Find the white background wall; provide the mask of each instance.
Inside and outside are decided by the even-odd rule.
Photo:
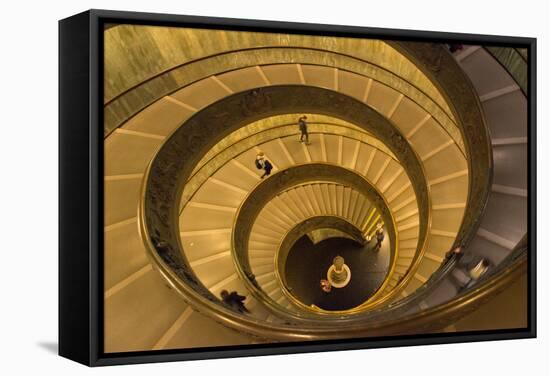
[[[550,140],[548,113],[548,85],[550,22],[544,1],[486,1],[474,0],[442,1],[386,0],[370,1],[350,0],[324,1],[275,0],[271,1],[203,0],[171,1],[158,0],[104,1],[19,1],[3,1],[1,12],[0,107],[0,161],[2,174],[0,188],[0,251],[0,373],[4,375],[35,373],[63,375],[98,374],[177,374],[182,375],[223,374],[289,375],[293,374],[338,375],[354,374],[369,375],[477,375],[492,374],[513,375],[542,374],[549,369],[548,289],[550,285],[547,271],[549,242],[544,235],[548,213],[549,148],[539,141],[539,226],[541,233],[538,244],[539,270],[539,339],[529,340],[415,347],[207,361],[89,369],[55,355],[57,336],[57,20],[90,8],[99,8],[198,15],[355,25],[381,27],[539,37],[538,82],[538,140]]]

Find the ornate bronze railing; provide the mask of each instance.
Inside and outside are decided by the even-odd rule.
[[[217,135],[219,140],[234,130],[259,119],[293,111],[308,113],[319,113],[338,117],[364,128],[379,139],[389,145],[390,149],[407,168],[407,172],[420,205],[419,211],[422,218],[429,214],[429,201],[424,174],[418,157],[404,138],[384,117],[353,98],[326,89],[298,86],[276,86],[232,95],[201,111],[191,118],[168,139],[153,160],[146,174],[140,217],[147,249],[156,254],[154,259],[164,269],[172,269],[190,288],[184,289],[185,295],[190,294],[205,305],[219,301],[197,278],[185,259],[177,226],[178,208],[174,203],[178,202],[184,185],[201,156],[217,142],[212,136]],[[426,228],[421,223],[419,249],[423,249]]]
[[[306,338],[310,339],[339,338],[343,336],[363,336],[383,329],[389,333],[391,326],[405,321],[399,320],[390,325],[382,316],[379,323],[368,323],[358,317],[344,319],[356,334],[343,334],[341,328],[335,329],[320,323],[313,325],[300,322],[300,327],[268,323],[260,323],[255,319],[235,313],[226,307],[197,280],[181,252],[181,244],[174,225],[178,212],[169,206],[179,199],[181,189],[195,164],[199,161],[200,153],[212,146],[214,140],[204,138],[217,133],[221,137],[237,127],[265,116],[283,113],[289,109],[300,112],[318,112],[321,107],[324,114],[341,116],[346,120],[358,125],[369,124],[369,131],[387,144],[398,158],[414,168],[408,171],[420,203],[429,204],[425,180],[418,158],[398,132],[392,131],[393,127],[381,127],[382,118],[360,108],[354,109],[355,104],[344,96],[335,92],[328,93],[322,101],[323,89],[298,87],[286,92],[275,87],[234,95],[216,104],[224,103],[224,112],[216,112],[208,108],[198,113],[183,126],[186,130],[174,134],[167,143],[169,148],[163,147],[164,158],[156,158],[148,171],[143,203],[140,209],[140,224],[146,244],[159,270],[184,298],[200,311],[225,324],[257,335],[288,340]],[[491,151],[477,96],[464,95],[472,92],[472,88],[460,80],[461,69],[457,80],[455,67],[441,69],[437,65],[451,58],[432,46],[425,48],[421,46],[416,57],[420,60],[427,59],[436,81],[442,85],[457,117],[460,130],[464,136],[470,164],[471,180],[466,214],[457,241],[462,245],[474,234],[486,202],[491,170]],[[403,288],[413,275],[409,273],[400,284]],[[422,312],[422,318],[429,314],[430,309]],[[412,262],[419,263],[420,256]]]

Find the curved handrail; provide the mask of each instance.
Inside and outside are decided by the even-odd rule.
[[[267,117],[287,113],[291,110],[301,112],[314,112],[337,117],[365,128],[387,144],[403,163],[407,163],[407,174],[413,182],[413,188],[423,204],[420,209],[421,214],[428,210],[429,201],[425,177],[417,155],[401,134],[382,115],[353,98],[330,90],[298,85],[280,85],[258,90],[234,94],[195,114],[167,140],[152,161],[144,181],[150,189],[144,190],[144,196],[141,202],[144,214],[140,218],[146,225],[147,230],[155,240],[154,245],[149,242],[147,248],[159,253],[166,262],[171,268],[178,264],[175,270],[191,287],[184,290],[187,294],[194,295],[198,306],[208,306],[219,301],[196,277],[181,253],[182,246],[176,226],[178,211],[173,204],[174,200],[178,201],[185,182],[204,151],[209,149],[216,141],[211,136],[217,134],[219,140],[232,131],[253,121]],[[164,243],[159,245],[157,240],[161,238]],[[419,232],[424,235],[424,229]]]
[[[444,265],[431,275],[427,282],[412,294],[399,301],[399,305],[405,305],[409,302],[427,296],[436,285],[449,273],[454,269],[455,265],[461,256],[457,255],[454,255],[447,259]],[[472,223],[469,232],[460,234],[455,243],[455,247],[463,247],[467,246],[479,228],[482,216],[480,214]],[[490,151],[490,162],[488,173],[489,175],[488,186],[492,180],[493,169],[492,156],[492,148],[488,138],[486,144]],[[488,49],[492,56],[501,63],[506,70],[515,78],[516,78],[504,63],[496,55],[494,50]],[[480,210],[480,213],[484,211],[486,205],[487,199],[485,199],[485,203]],[[468,78],[467,82],[472,90],[475,90]],[[477,97],[477,106],[481,109],[481,104]],[[443,52],[447,59],[451,53]],[[522,67],[527,70],[527,65],[523,63]],[[463,228],[467,218],[463,219]],[[430,58],[423,57],[424,60],[430,60]],[[432,54],[431,61],[435,61]],[[395,306],[396,302],[391,304]]]
[[[451,53],[438,44],[422,42],[400,42],[395,41],[389,43],[414,62],[440,90],[450,105],[459,129],[465,142],[470,180],[466,207],[461,225],[452,248],[465,247],[469,244],[475,235],[481,223],[482,215],[486,207],[493,178],[493,164],[492,147],[487,125],[480,100],[470,80],[455,60]],[[442,277],[451,270],[445,266],[431,275],[435,280]],[[409,295],[411,300],[416,291]],[[467,92],[473,95],[463,95]]]
[[[433,49],[431,45],[427,52],[425,50],[418,56],[414,57],[424,65],[430,68],[424,70],[428,72],[429,77],[440,73],[440,69],[434,66],[434,62],[442,65],[442,60],[446,59],[447,63],[451,61],[452,70],[456,73],[457,69],[464,75],[452,56],[441,47]],[[455,247],[464,246],[468,244],[475,234],[480,223],[481,216],[470,216],[469,218],[465,215],[461,229],[455,243]],[[486,176],[484,189],[477,189],[482,192],[481,199],[470,191],[469,195],[469,201],[472,197],[476,197],[479,203],[477,212],[483,212],[484,208],[486,204],[493,170],[492,165],[492,159],[490,143],[486,133],[484,137],[474,137],[477,139],[484,139],[486,147],[489,151],[488,158],[490,167]],[[432,275],[428,281],[438,281],[444,278],[445,275],[451,271],[455,261],[454,258],[449,260]],[[419,288],[418,292],[423,294],[428,291],[434,284],[425,284]],[[476,109],[473,113],[481,113],[481,105],[477,96],[473,96],[475,99]],[[407,296],[403,302],[404,303],[415,299],[417,291]],[[462,112],[464,109],[464,103],[455,104],[459,109],[453,109],[457,112]],[[475,91],[468,78],[464,79],[470,91]],[[486,125],[479,131],[472,132],[473,134],[486,131]],[[398,47],[402,52],[404,43],[399,43]],[[485,124],[483,116],[477,119]],[[469,123],[469,129],[471,134],[473,129]],[[470,231],[463,231],[466,227]],[[472,162],[470,158],[470,169]],[[470,188],[475,184],[470,184]],[[477,171],[482,170],[479,167]],[[457,88],[453,88],[455,92]],[[396,303],[389,303],[393,305]],[[469,221],[470,225],[467,225]]]
[[[387,225],[392,252],[388,276],[392,275],[398,258],[398,250],[397,225],[384,196],[367,180],[353,171],[343,167],[326,163],[311,163],[303,165],[296,165],[271,176],[255,187],[247,196],[237,211],[232,240],[232,252],[236,269],[238,273],[254,296],[262,301],[272,305],[267,295],[255,281],[248,261],[248,241],[254,221],[266,202],[270,200],[281,192],[304,182],[310,176],[322,181],[330,181],[350,186],[362,192],[370,201],[382,216],[383,220]],[[307,308],[311,311],[315,311],[319,316],[328,317],[332,316],[339,317],[345,314],[357,314],[365,309],[363,304],[359,307],[343,311],[329,311]],[[390,279],[386,278],[380,287],[366,302],[374,302],[387,285]],[[288,310],[282,308],[283,312]]]
[[[275,269],[276,273],[276,277],[280,285],[283,294],[296,306],[304,310],[311,310],[322,313],[327,311],[319,307],[310,307],[304,304],[292,291],[287,285],[284,269],[288,254],[298,239],[315,229],[324,228],[328,227],[332,229],[336,229],[346,234],[360,246],[364,245],[366,241],[365,236],[362,231],[348,221],[347,219],[332,215],[326,215],[307,218],[290,229],[285,234],[277,252]],[[385,280],[391,277],[390,268],[388,268],[386,276],[380,285],[381,286]],[[346,311],[353,312],[352,308]]]
[[[513,281],[518,274],[526,271],[526,253],[513,259],[510,263],[503,263],[501,267],[477,285],[461,294],[460,298],[440,306],[430,308],[423,312],[396,318],[392,318],[385,312],[380,312],[376,315],[369,311],[369,321],[351,322],[349,317],[343,317],[339,322],[347,325],[324,325],[318,320],[307,324],[305,319],[300,324],[288,322],[283,324],[263,322],[246,315],[238,313],[219,301],[209,307],[209,315],[219,322],[250,333],[263,338],[291,341],[347,338],[415,333],[415,329],[426,333],[430,325],[436,329],[448,325],[443,319],[454,319],[472,311],[472,306],[476,307],[484,303],[488,298],[501,291]],[[162,263],[156,263],[160,272],[175,290],[179,294],[191,304],[196,303],[197,299],[194,294],[185,294],[185,290],[192,288],[182,282],[179,276],[171,269],[165,265],[167,259],[162,259]],[[144,222],[140,220],[140,231],[144,237],[147,248],[150,249],[152,241],[144,227]],[[160,262],[162,256],[155,252],[149,252],[149,256]],[[140,218],[145,214],[140,206]],[[432,320],[435,315],[440,320]]]
[[[263,47],[258,47],[225,52],[218,54],[187,62],[161,73],[151,81],[147,80],[105,104],[106,109],[114,108],[115,110],[106,111],[106,128],[104,132],[105,137],[148,105],[187,86],[206,78],[210,75],[216,75],[250,67],[277,64],[281,62],[279,58],[277,62],[268,60],[258,61],[258,56],[262,56],[261,51],[267,49]],[[278,47],[267,47],[268,51],[282,50],[282,56],[288,55],[288,51],[298,51],[306,55],[315,54],[308,59],[290,58],[286,57],[288,64],[297,63],[311,65],[318,65],[319,55],[332,57],[323,64],[331,64],[326,66],[335,67],[342,71],[346,71],[379,81],[383,84],[392,87],[392,82],[401,82],[401,91],[412,91],[405,95],[435,117],[445,128],[454,124],[454,120],[440,104],[419,87],[406,79],[389,70],[358,57],[339,52],[302,46],[303,47],[276,46]],[[231,68],[227,67],[221,70],[213,69],[206,75],[196,74],[201,71],[193,68],[194,64],[201,64],[213,58],[216,62],[208,64],[211,68],[220,64],[220,56],[224,62],[231,61],[240,63]],[[139,96],[146,92],[148,100],[142,104],[132,101],[124,100],[125,96]],[[358,63],[374,68],[368,74],[362,70],[351,69]],[[174,74],[179,77],[185,77],[185,81],[165,79]],[[232,54],[246,52],[247,57],[236,59]],[[456,140],[461,151],[464,152],[461,140]],[[114,115],[121,111],[125,114],[120,118]],[[169,83],[168,87],[164,86]]]
[[[465,139],[468,131],[475,136],[471,138],[477,140],[481,139],[485,146],[482,150],[487,150],[488,154],[474,167],[474,162],[471,154],[469,160],[469,171],[475,170],[479,176],[479,171],[483,171],[484,162],[488,166],[485,177],[485,183],[483,187],[477,187],[477,193],[481,192],[481,196],[475,195],[472,189],[474,185],[470,182],[469,203],[473,197],[477,197],[478,207],[476,213],[483,213],[487,204],[493,173],[492,150],[485,120],[478,96],[473,96],[476,110],[470,113],[478,116],[477,121],[485,125],[477,130],[470,124],[461,130]],[[465,75],[456,63],[452,55],[441,47],[437,49],[432,45],[424,44],[424,52],[415,55],[410,48],[405,47],[406,43],[396,42],[399,50],[408,52],[409,57],[427,67],[424,71],[428,73],[427,76],[432,78],[440,73],[440,67],[443,60],[450,64],[452,73],[446,72],[444,76],[448,82],[450,77],[455,80],[457,71],[463,76]],[[387,307],[400,307],[405,306],[418,299],[429,294],[433,288],[453,270],[460,256],[454,255],[445,260],[444,265],[431,275],[427,282],[411,294],[397,302],[390,303]],[[467,246],[476,234],[481,222],[482,215],[473,216],[471,212],[469,217],[465,215],[453,248]],[[463,113],[465,103],[457,103],[453,103],[458,109],[452,108],[456,113]],[[467,77],[464,81],[470,91],[476,92],[470,81]],[[452,87],[450,96],[456,95],[457,88]],[[472,152],[472,145],[467,141],[468,153]],[[440,78],[432,80],[439,84]]]
[[[499,46],[499,47],[488,46],[482,47],[498,61],[501,65],[510,75],[518,85],[525,96],[528,92],[528,71],[526,57],[516,48]]]
[[[361,129],[354,129],[356,128],[351,129],[347,127],[340,124],[331,124],[331,128],[337,128],[335,129],[343,128],[351,131],[356,134],[345,135],[354,139],[358,139],[363,142],[365,141],[357,136],[361,134]],[[336,134],[341,135],[340,131],[331,130],[327,130],[322,127],[318,129],[315,125],[311,125],[311,129],[310,134],[319,133],[319,132],[331,134]],[[284,125],[275,127],[271,131],[276,130],[282,130],[283,128],[291,130],[291,134],[294,134],[295,124],[290,125],[285,123]],[[197,188],[194,188],[194,190],[184,193],[185,201],[189,201]],[[248,140],[249,138],[254,137],[260,134],[268,133],[271,130],[263,130],[258,133],[254,133],[254,134],[245,138],[244,140]],[[361,307],[361,311],[362,310],[372,307],[374,299],[372,299],[364,304],[369,304]],[[376,299],[381,294],[389,281],[389,278],[380,289],[376,293]],[[416,266],[422,259],[417,254],[413,260],[413,263],[416,262]],[[268,139],[270,140],[274,138],[277,138],[278,132],[275,132],[275,135],[270,136]],[[244,279],[245,277],[251,273],[245,272],[244,271],[242,275]],[[426,219],[422,221],[427,223],[430,219]],[[194,172],[195,176],[199,171],[195,170]],[[180,209],[180,213],[183,209],[183,207],[180,203],[181,208]],[[369,133],[365,133],[366,136],[369,137]],[[218,155],[226,151],[222,150]],[[408,273],[410,278],[412,275],[412,273]],[[205,163],[201,168],[205,167],[206,165]],[[211,175],[214,172],[209,171]],[[388,276],[392,276],[391,272]],[[253,287],[249,285],[249,289]],[[289,134],[287,131],[285,135]],[[396,157],[390,155],[392,158]],[[228,148],[224,150],[229,150]],[[239,142],[244,141],[240,140]],[[375,147],[379,148],[376,145]],[[379,304],[381,303],[383,302],[379,302]]]
[[[308,134],[322,133],[327,134],[340,135],[358,140],[374,147],[389,155],[393,159],[397,159],[388,149],[365,130],[352,124],[349,124],[341,120],[319,115],[315,114],[307,114],[309,119],[308,122]],[[276,125],[270,124],[267,129],[264,125],[259,129],[251,129],[239,138],[234,137],[235,133],[258,123],[253,123],[234,132],[226,137],[232,141],[227,145],[222,147],[214,154],[210,156],[207,153],[196,166],[190,178],[193,178],[203,167],[207,165],[218,156],[228,150],[233,148],[236,143],[251,139],[267,132],[270,134],[277,134],[277,137],[283,137],[296,134],[296,123],[295,119],[299,118],[303,114],[285,114],[284,118],[292,116],[292,121],[282,121]],[[283,129],[292,129],[292,132],[278,133]],[[261,142],[266,142],[263,138]]]
[[[287,137],[296,134],[296,124],[286,124],[265,130],[259,132],[238,140],[230,147],[222,150],[193,172],[185,186],[182,202],[179,203],[181,212],[185,203],[189,201],[207,178],[212,175],[222,167],[229,159],[237,157],[242,152],[251,148],[248,145],[246,150],[243,146],[253,140],[258,143],[263,143],[271,141],[277,138]],[[368,138],[374,138],[364,131],[357,130],[337,124],[314,124],[308,126],[309,135],[320,134],[342,136],[357,140],[380,151],[399,163],[401,162],[388,150],[383,149]],[[214,168],[210,167],[212,163],[216,166]]]
[[[325,214],[307,218],[296,224],[285,233],[283,237],[280,245],[277,251],[276,260],[276,269],[280,277],[281,285],[286,286],[286,277],[284,271],[285,266],[288,255],[291,249],[296,243],[296,241],[305,235],[314,230],[325,228],[335,229],[346,234],[358,244],[365,244],[365,237],[362,231],[353,224],[348,219],[329,214]]]
[[[440,90],[450,105],[465,143],[471,182],[470,182],[466,208],[462,224],[455,241],[455,247],[467,245],[476,232],[486,206],[493,178],[493,165],[492,146],[485,117],[480,100],[470,79],[458,64],[450,52],[438,44],[422,42],[389,42],[416,64]],[[463,95],[467,92],[473,95]]]
[[[433,292],[432,287],[439,286],[441,281],[453,270],[456,268],[458,262],[463,255],[451,253],[442,268],[444,272],[435,274],[424,284],[425,288],[418,288],[418,293],[414,296],[410,295],[405,298],[378,309],[373,310],[363,313],[363,318],[364,322],[369,322],[378,320],[382,318],[386,319],[391,318],[400,317],[404,314],[410,313],[412,306],[416,306]],[[519,264],[526,266],[528,255],[528,246],[525,244],[519,244],[517,248],[506,257],[500,264],[493,268],[483,275],[473,284],[466,289],[461,290],[455,295],[451,297],[445,302],[434,307],[447,304],[447,302],[465,296],[471,296],[473,291],[478,289],[486,283],[491,283],[492,278],[497,278],[503,273],[507,273],[508,269],[518,267]],[[340,322],[348,321],[345,319]]]
[[[414,292],[406,297],[395,302],[390,303],[388,307],[396,308],[409,306],[411,302],[420,301],[424,299],[433,292],[433,291],[448,274],[453,271],[462,255],[451,254],[445,261],[443,265],[435,272],[431,275],[427,282],[425,283]],[[461,232],[462,236],[457,237],[454,247],[464,247],[468,245],[479,228],[482,216],[479,216],[472,224],[468,233]],[[487,187],[492,180],[493,169],[492,164],[492,153],[490,154],[490,167],[488,171],[489,177]],[[432,53],[431,58],[424,56],[423,59],[429,61],[436,61]],[[481,278],[478,282],[495,273],[491,270],[487,275]],[[469,88],[474,90],[472,85],[468,78]],[[487,201],[485,198],[485,205],[482,206],[481,212],[483,212]],[[477,102],[478,108],[482,108],[478,98]],[[492,150],[489,140],[486,145]],[[447,59],[450,54],[445,52],[441,52],[446,54]],[[463,228],[466,221],[466,217],[463,221]],[[490,51],[492,55],[496,58],[495,54]],[[525,250],[520,250],[520,252],[525,252]]]
[[[398,301],[391,303],[386,307],[378,311],[371,311],[374,318],[378,313],[386,315],[394,315],[400,312],[408,312],[414,306],[418,307],[419,303],[429,297],[440,284],[458,265],[460,261],[465,255],[462,253],[456,253],[449,251],[448,255],[444,262],[443,266],[434,273],[428,280],[428,281],[419,288],[412,294]],[[502,272],[519,260],[526,259],[528,255],[528,245],[524,242],[520,241],[513,251],[500,263],[495,267],[491,268],[476,281],[467,289],[459,291],[457,294],[448,298],[450,300],[465,293],[470,290],[474,289],[481,284],[498,274]]]
[[[383,138],[387,141],[389,141],[388,137],[391,137],[391,144],[393,148],[398,149],[405,151],[407,150],[403,139],[399,135],[391,136],[387,133],[391,133],[391,131],[387,132],[383,132],[380,127],[375,129],[379,132],[379,136]],[[250,99],[250,103],[246,103],[246,98],[244,105],[243,111],[247,111],[251,113],[256,116],[255,113],[259,112],[257,106],[262,104],[262,100],[265,104],[268,99],[264,97],[260,97],[253,100],[252,102],[252,98]],[[151,211],[150,215],[147,217],[153,216],[158,218],[158,222],[155,218],[155,223],[167,223],[167,218],[163,217],[162,212],[158,210],[161,206],[157,202],[154,207],[155,210]],[[167,171],[173,168],[177,167],[181,168],[181,166],[163,166],[159,165],[155,168],[157,169],[157,174],[162,175]],[[190,144],[181,138],[179,138],[180,145],[186,145],[192,150],[197,150],[200,146]],[[172,234],[165,233],[163,237],[169,241],[179,242],[178,238],[174,239]],[[311,103],[307,104],[302,104],[303,108],[299,109],[307,111],[307,110],[314,107]],[[164,191],[158,192],[158,196],[162,196],[166,192],[169,196],[173,195],[173,193],[163,190]],[[406,151],[410,154],[405,157],[412,161],[412,155],[415,153],[413,152]],[[276,89],[269,88],[265,91],[276,93]],[[332,98],[337,98],[340,96],[337,93],[331,94]],[[175,155],[177,154],[177,151],[172,147],[171,153]],[[421,176],[413,176],[413,180],[418,179],[422,180]],[[332,102],[324,102],[324,106],[330,106]],[[158,250],[162,252],[162,247],[160,247],[156,244]],[[295,89],[299,91],[307,90],[302,88]],[[350,111],[345,113],[347,115],[354,113]],[[184,275],[189,272],[187,270],[183,270]],[[210,113],[206,115],[211,117],[214,115]],[[470,194],[469,199],[476,196]],[[208,300],[212,300],[210,296],[206,296]],[[154,201],[156,197],[149,198]],[[343,97],[342,99],[338,99],[343,103]],[[231,100],[235,99],[232,96],[230,99]],[[475,198],[479,200],[479,196]],[[154,226],[151,230],[155,230]],[[161,231],[165,231],[164,227]],[[471,231],[471,227],[467,229]],[[204,146],[204,143],[199,144]],[[319,88],[315,90],[320,91]],[[295,102],[298,98],[294,99]],[[307,89],[311,91],[313,89]],[[464,228],[463,231],[467,231]],[[171,249],[171,250],[173,254],[173,249]],[[272,110],[271,110],[273,112],[277,112]],[[423,194],[425,192],[420,192]],[[480,201],[475,201],[478,203]],[[479,187],[476,188],[479,190]],[[192,278],[189,280],[193,280]],[[194,119],[195,117],[191,118]]]

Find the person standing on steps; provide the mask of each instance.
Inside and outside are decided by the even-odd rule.
[[[266,159],[264,154],[263,152],[259,152],[256,157],[255,164],[257,169],[263,169],[264,171],[263,175],[261,176],[261,180],[262,179],[267,176],[269,176],[273,167],[271,163]]]
[[[472,285],[479,279],[488,271],[490,267],[490,263],[487,259],[483,258],[482,259],[478,261],[478,263],[471,267],[468,271],[469,281],[465,284],[464,288],[468,288]]]
[[[230,293],[226,290],[222,290],[220,293],[222,301],[241,313],[249,313],[249,310],[245,307],[244,302],[246,298],[245,296],[239,295],[235,290]]]
[[[301,135],[300,136],[300,142],[304,142],[304,138],[306,144],[309,145],[309,137],[306,120],[307,120],[307,116],[303,115],[305,116],[301,116],[298,120],[298,124]]]
[[[320,285],[321,289],[323,292],[327,293],[331,292],[331,287],[332,287],[329,281],[325,279],[321,279],[320,281]]]
[[[382,242],[384,239],[384,231],[381,223],[379,223],[377,224],[376,237],[376,243],[374,249],[375,251],[379,251],[381,247],[382,243]]]
[[[453,256],[456,256],[458,258],[462,257],[462,256],[464,253],[464,248],[460,245],[456,247],[447,252],[446,251],[445,257],[443,262],[445,263],[452,259]]]

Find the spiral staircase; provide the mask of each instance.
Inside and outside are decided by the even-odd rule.
[[[353,39],[218,31],[118,25],[105,30],[106,65],[104,165],[105,177],[104,332],[106,352],[173,349],[451,331],[477,329],[467,320],[513,290],[525,295],[527,247],[527,106],[525,82],[526,60],[519,50],[467,46],[451,54],[444,45]],[[335,228],[362,243],[381,225],[385,232],[384,246],[389,259],[384,279],[369,298],[352,309],[328,310],[302,303],[287,284],[285,261],[297,239],[317,229]],[[235,310],[220,298],[221,290],[234,291],[245,297],[246,314]],[[263,178],[253,162],[260,151],[274,165],[270,176]],[[296,119],[305,114],[308,119],[309,143],[300,143]],[[488,271],[472,282],[467,272],[482,260],[488,263]],[[509,52],[510,60],[502,60],[502,52]],[[220,41],[206,45],[200,40]],[[461,253],[449,252],[461,246]]]

